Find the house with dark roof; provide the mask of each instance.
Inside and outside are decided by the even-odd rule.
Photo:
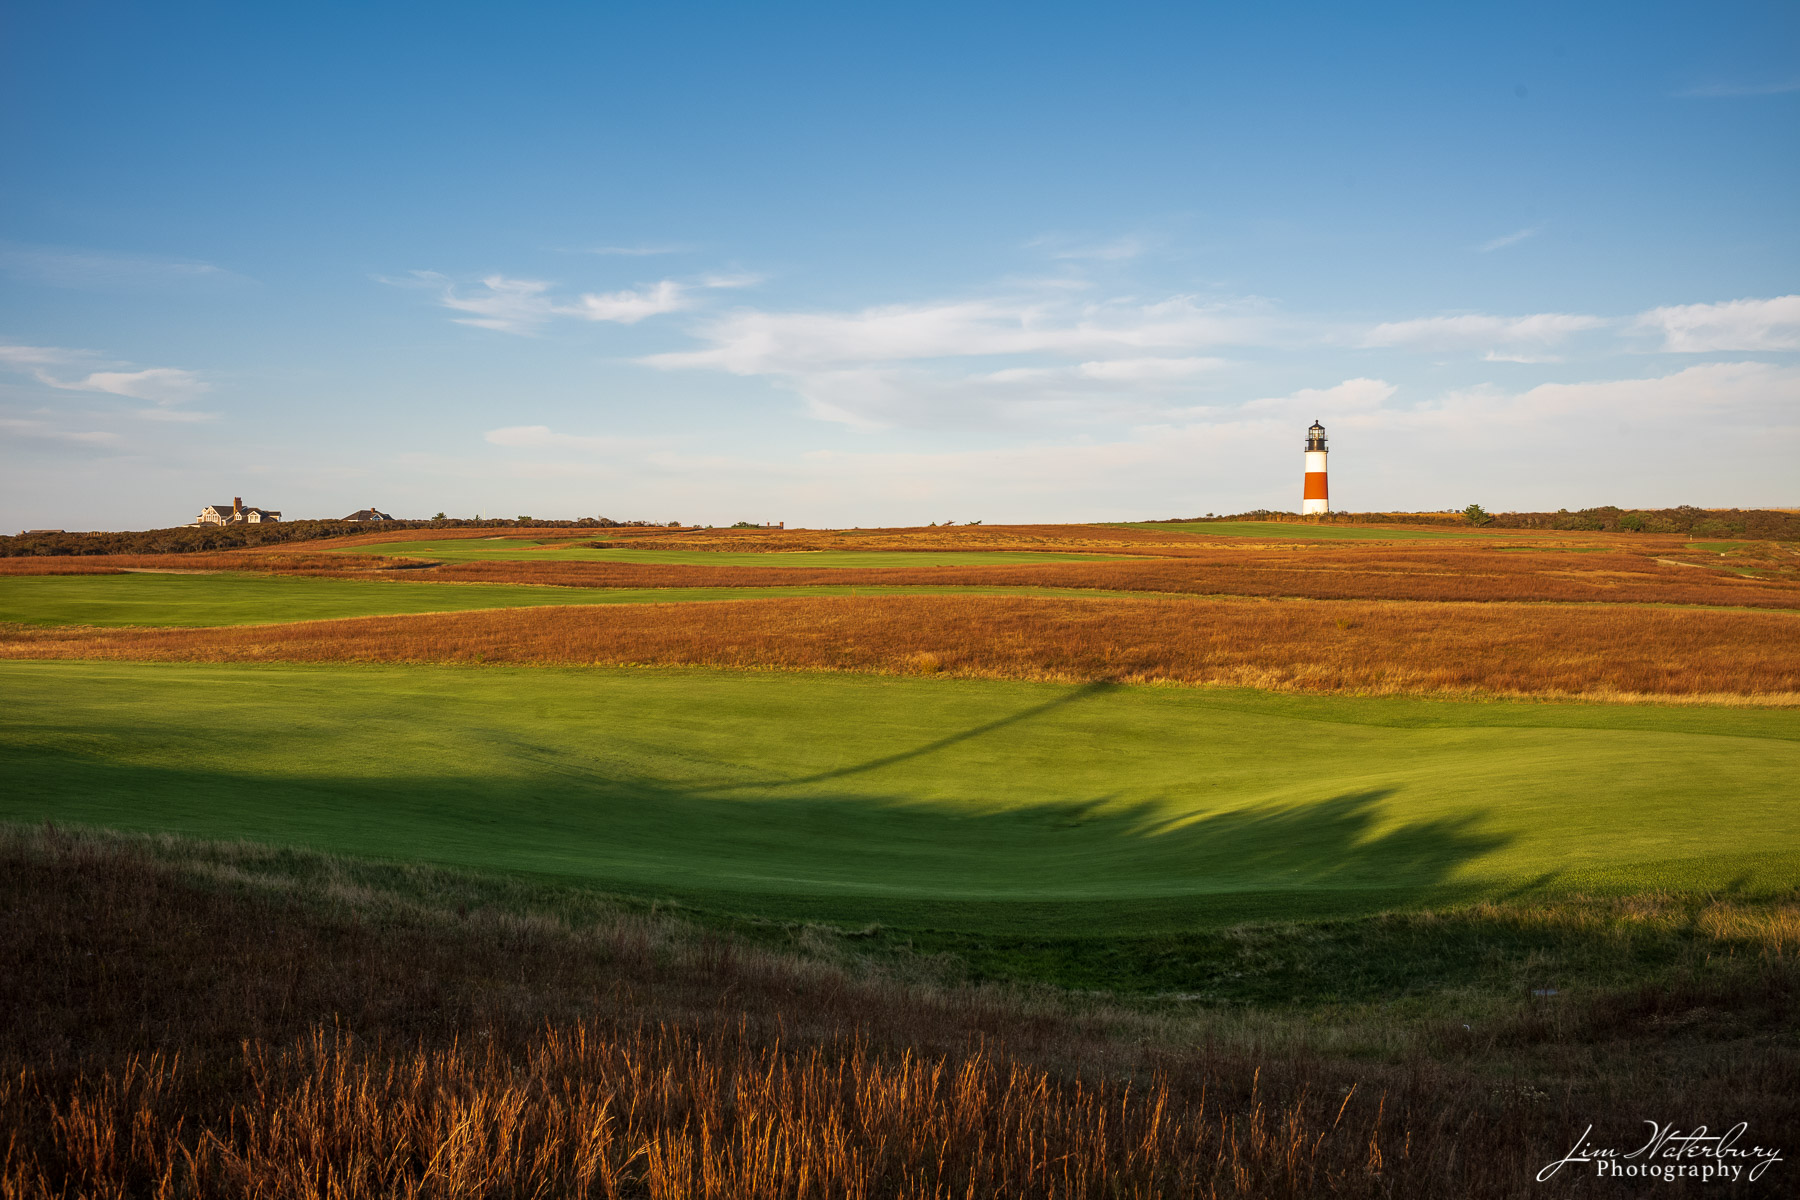
[[[384,522],[396,520],[391,515],[381,512],[370,507],[355,512],[342,519],[351,522]]]
[[[275,522],[281,519],[281,512],[243,505],[241,497],[234,497],[230,506],[220,504],[210,505],[203,509],[194,523],[196,526]]]

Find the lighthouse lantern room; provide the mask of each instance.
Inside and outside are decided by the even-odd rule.
[[[1302,514],[1307,515],[1329,512],[1327,473],[1327,441],[1324,427],[1316,421],[1309,427],[1305,450],[1305,469],[1303,493]]]

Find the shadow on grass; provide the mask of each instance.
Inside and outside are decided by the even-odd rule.
[[[988,734],[1041,717],[1099,694],[1114,690],[1119,685],[1104,681],[1095,681],[1075,688],[1048,701],[944,737],[936,739],[914,748],[875,758],[862,763],[774,783],[756,785],[760,787],[799,786],[864,774],[930,755]],[[691,789],[695,792],[742,790],[744,784],[727,784]]]
[[[1323,917],[1419,903],[1450,903],[1474,894],[1454,879],[1460,868],[1507,845],[1509,836],[1484,828],[1480,811],[1419,821],[1396,820],[1387,804],[1393,789],[1359,791],[1279,808],[1235,810],[1172,819],[1165,804],[1093,798],[997,807],[923,801],[903,793],[812,788],[798,797],[772,788],[729,799],[659,781],[558,771],[479,780],[429,775],[291,777],[195,768],[149,768],[64,753],[12,756],[0,819],[57,822],[303,846],[327,852],[537,876],[632,895],[669,897],[700,907],[792,920],[1052,936],[1122,936],[1252,920]]]
[[[913,745],[781,779],[675,782],[631,773],[519,724],[470,729],[488,747],[482,775],[457,774],[431,761],[401,764],[382,754],[331,773],[310,771],[300,751],[311,746],[337,763],[328,728],[356,717],[347,711],[292,735],[270,734],[266,759],[253,739],[227,749],[197,741],[185,765],[131,763],[62,735],[10,747],[0,819],[68,823],[305,847],[330,853],[502,873],[682,904],[727,924],[820,922],[848,928],[882,925],[895,943],[953,950],[980,971],[1098,984],[1115,977],[1150,987],[1185,986],[1192,962],[1163,953],[1160,940],[1243,923],[1340,917],[1475,898],[1464,869],[1512,840],[1487,826],[1483,809],[1409,822],[1396,810],[1394,786],[1321,794],[1312,802],[1221,809],[1198,790],[1128,800],[1115,795],[1052,794],[1030,803],[941,796],[955,767],[933,757],[1103,695],[1117,686],[1099,681]],[[168,734],[120,715],[107,734],[134,753]]]

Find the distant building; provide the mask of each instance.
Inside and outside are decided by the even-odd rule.
[[[277,522],[281,519],[281,512],[244,506],[241,497],[235,497],[229,508],[222,504],[208,506],[202,510],[194,524],[198,526]]]
[[[390,515],[376,510],[371,507],[356,511],[342,519],[349,522],[384,522],[396,520]]]

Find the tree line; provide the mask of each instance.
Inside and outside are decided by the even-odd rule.
[[[1257,510],[1234,514],[1172,519],[1169,523],[1198,523],[1232,521],[1259,521],[1333,525],[1396,524],[1463,526],[1474,524],[1497,529],[1533,529],[1598,532],[1633,532],[1679,534],[1703,537],[1742,537],[1760,540],[1800,540],[1800,513],[1773,510],[1707,509],[1687,505],[1660,509],[1629,509],[1611,506],[1549,512],[1488,512],[1476,504],[1453,513],[1369,512],[1335,512],[1307,516],[1287,511]]]
[[[341,520],[302,520],[254,524],[191,526],[139,531],[53,532],[0,536],[0,557],[194,553],[276,545],[386,530],[486,528],[600,528],[664,526],[661,522],[619,521],[604,517],[588,517],[572,520],[540,520],[525,516],[514,518],[439,518],[428,520],[400,520],[376,522],[352,522]]]

